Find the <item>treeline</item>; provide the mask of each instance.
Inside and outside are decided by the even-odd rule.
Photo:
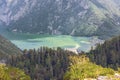
[[[110,40],[105,41],[105,43],[103,44],[98,44],[98,45],[95,50],[91,50],[88,54],[88,55],[92,62],[94,62],[99,65],[102,65],[104,67],[109,67],[117,70],[120,66],[120,36],[118,37],[116,37]]]
[[[7,63],[8,64],[15,67],[22,69],[26,72],[26,74],[30,75],[31,79],[34,80],[63,80],[63,77],[68,68],[70,64],[69,63],[70,59],[69,61],[69,56],[75,55],[77,54],[72,53],[72,52],[61,49],[62,48],[53,49],[45,47],[42,47],[37,50],[33,49],[35,50],[28,50],[30,51],[24,50],[24,54],[22,55],[17,56],[15,55],[9,56]]]

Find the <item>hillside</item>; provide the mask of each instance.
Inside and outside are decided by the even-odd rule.
[[[118,37],[116,37],[106,41],[105,42],[104,44],[99,44],[96,48],[95,50],[91,50],[89,53],[89,56],[92,62],[94,62],[99,65],[102,65],[104,67],[110,67],[117,70],[120,66],[120,36]]]
[[[120,33],[120,27],[119,29],[120,23],[120,5],[119,7],[120,2],[117,0],[73,0],[29,0],[15,0],[17,1],[11,0],[12,1],[6,0],[7,1],[2,0],[1,3],[1,7],[3,7],[4,8],[0,8],[1,12],[0,14],[1,18],[1,21],[6,24],[9,30],[12,31],[29,33],[46,34],[64,34],[80,36],[90,36],[94,35],[95,36],[99,36],[103,38],[107,38],[115,35],[119,35]]]
[[[6,55],[10,55],[15,54],[13,55],[21,54],[23,53],[19,50],[21,49],[19,49],[13,44],[11,42],[0,35],[0,58],[2,58],[2,56]]]

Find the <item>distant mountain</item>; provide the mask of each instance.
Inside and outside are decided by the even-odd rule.
[[[31,5],[29,1],[29,5],[27,5],[29,0],[0,0],[0,21],[6,23],[7,25],[11,22],[9,21],[16,20],[17,20],[21,17],[25,15],[29,10],[29,8],[33,7],[32,6],[32,2]]]
[[[80,36],[92,36],[92,35],[96,36],[100,36],[105,38],[113,36],[120,34],[120,1],[118,0],[1,0],[0,3],[1,4],[0,13],[1,18],[0,20],[8,25],[8,29],[11,31],[24,32],[28,33],[47,34],[64,34]]]
[[[17,54],[15,55],[20,54],[21,54],[23,53],[19,50],[21,49],[19,49],[13,44],[11,42],[4,38],[0,35],[0,60],[1,58],[1,57],[6,55],[10,55],[15,54],[13,55]]]

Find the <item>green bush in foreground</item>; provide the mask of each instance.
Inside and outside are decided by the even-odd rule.
[[[31,80],[29,76],[28,76],[22,71],[17,68],[10,67],[6,67],[5,64],[0,64],[0,80]]]
[[[99,76],[105,76],[114,75],[115,73],[116,72],[112,69],[108,68],[104,68],[95,64],[90,62],[88,58],[84,55],[80,56],[74,56],[70,57],[71,62],[71,66],[70,66],[68,71],[66,73],[64,77],[64,80],[83,80],[85,78],[97,78]]]

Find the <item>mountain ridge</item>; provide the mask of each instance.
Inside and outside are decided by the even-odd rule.
[[[8,30],[12,31],[21,32],[28,33],[47,34],[63,34],[79,36],[101,36],[105,38],[106,36],[108,37],[115,36],[119,34],[120,34],[120,27],[119,29],[120,23],[120,7],[119,3],[120,3],[118,0],[78,0],[55,0],[24,0],[20,1],[16,0],[19,1],[13,7],[14,0],[12,4],[11,2],[10,11],[12,12],[7,14],[9,20],[6,24],[8,25]],[[15,8],[16,13],[13,10],[11,7]],[[23,14],[20,10],[20,9],[24,11]],[[110,33],[115,32],[112,34]],[[113,29],[113,31],[110,30]],[[31,4],[31,8],[30,6]]]

